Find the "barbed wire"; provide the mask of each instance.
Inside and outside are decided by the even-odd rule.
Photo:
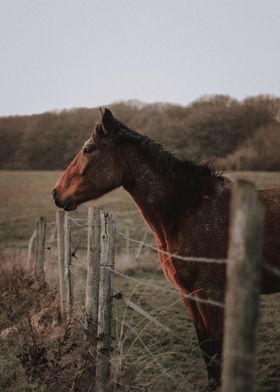
[[[118,229],[116,224],[114,224],[116,228],[116,232],[124,239],[130,242],[141,246],[172,258],[184,261],[195,262],[208,263],[225,264],[227,261],[227,259],[221,259],[202,257],[182,256],[178,254],[165,251],[153,245],[140,240],[135,239],[128,236],[124,233],[119,230]],[[81,229],[87,232],[88,224],[82,224],[78,222],[88,222],[88,218],[70,218],[70,221],[74,223],[77,230]],[[280,269],[277,267],[269,265],[264,263],[263,267],[268,271],[279,277],[280,277]],[[57,242],[53,235],[53,239],[49,238],[46,242],[46,247],[51,247],[49,246]],[[87,246],[78,246],[79,249],[87,249]],[[51,221],[47,224],[55,224],[57,221]],[[92,227],[96,227],[96,225],[92,225]],[[123,247],[117,246],[121,249]]]
[[[157,290],[166,291],[171,293],[178,294],[178,291],[175,289],[158,286],[140,279],[136,279],[117,271],[112,269],[111,267],[107,266],[106,268],[111,271],[111,272],[124,278],[132,281],[138,284],[145,285],[152,288]],[[194,296],[192,294],[188,294],[179,292],[180,293],[182,298],[186,298],[194,301],[206,304],[208,304],[222,308],[226,307],[225,306],[224,303],[209,299],[205,299]]]
[[[171,253],[163,250],[157,247],[139,240],[134,239],[129,237],[125,234],[117,230],[117,233],[123,237],[125,239],[131,242],[132,242],[143,245],[144,247],[149,248],[157,252],[173,258],[185,261],[193,261],[205,263],[212,263],[223,264],[227,262],[227,259],[222,259],[210,258],[202,257],[182,256],[175,253]]]
[[[131,238],[117,229],[118,234],[128,241],[142,245],[145,247],[166,255],[173,258],[188,261],[197,261],[205,263],[214,263],[221,264],[225,263],[228,259],[219,259],[196,257],[190,257],[182,256],[164,251],[150,244]],[[122,296],[124,303],[149,321],[159,326],[172,336],[185,341],[185,339],[175,333],[169,328],[161,323],[157,318],[153,316],[139,306]],[[159,286],[141,279],[136,279],[113,269],[106,264],[102,264],[101,266],[108,269],[112,273],[134,282],[138,285],[143,285],[155,289],[178,295],[178,291],[175,289]],[[216,306],[221,308],[225,308],[225,304],[211,299],[212,298],[201,298],[195,295],[183,293],[179,291],[181,298],[185,298],[200,303],[208,304],[212,306]],[[69,271],[72,275],[73,280],[82,283],[81,275],[81,271],[73,272],[73,264],[72,267]],[[89,221],[86,219],[78,219],[80,220],[70,219],[79,228],[85,229],[86,225],[79,222]],[[265,268],[280,277],[280,270],[269,265],[264,265]],[[137,339],[142,343],[139,333],[123,319],[124,324],[131,330],[137,334]],[[237,355],[244,358],[244,353],[237,353],[233,352],[232,355]],[[151,351],[148,349],[149,356],[153,355]],[[210,358],[215,362],[216,358]]]
[[[87,221],[88,223],[88,218],[76,218],[70,217],[70,219],[69,217],[70,221],[77,221],[75,222],[83,221]]]
[[[151,244],[149,244],[143,241],[132,238],[127,235],[119,230],[118,229],[116,224],[114,224],[117,232],[122,238],[128,241],[152,250],[158,253],[180,260],[185,261],[206,263],[210,263],[223,264],[227,263],[227,258],[223,259],[211,258],[204,257],[184,256],[174,253],[168,252],[157,247]],[[84,228],[88,227],[88,225],[84,225],[77,223],[81,221],[88,223],[88,219],[84,218],[85,219],[79,218],[70,218],[71,221],[79,227]],[[271,272],[280,277],[280,269],[276,267],[264,264],[264,268]],[[92,227],[97,227],[96,225],[92,225]],[[100,225],[97,226],[100,227]]]
[[[227,259],[221,259],[202,257],[182,256],[178,254],[165,251],[151,244],[149,244],[140,240],[135,239],[128,236],[124,233],[119,230],[118,229],[116,224],[114,224],[116,228],[116,232],[124,239],[130,242],[152,250],[156,252],[179,260],[193,262],[209,263],[224,264],[227,262]],[[71,222],[75,223],[77,231],[80,228],[87,232],[88,225],[83,225],[78,222],[88,222],[88,219],[84,218],[70,218]],[[266,270],[274,274],[280,278],[280,269],[274,266],[269,265],[264,263],[263,266]],[[48,245],[56,242],[55,238],[53,241],[46,240]],[[48,223],[56,223],[54,220]],[[86,249],[86,246],[82,246],[83,249]],[[92,225],[92,227],[96,227],[96,225]]]

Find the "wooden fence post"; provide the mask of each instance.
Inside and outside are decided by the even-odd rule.
[[[115,225],[111,213],[107,213],[101,212],[101,251],[100,274],[99,308],[98,321],[97,359],[96,370],[96,392],[103,392],[107,390],[110,382],[110,361],[111,339],[112,306],[112,272],[114,267]]]
[[[69,213],[65,211],[64,218],[64,262],[65,272],[66,294],[66,305],[67,319],[69,320],[72,315],[73,309],[73,286],[72,265],[71,242],[71,226]]]
[[[56,224],[53,228],[53,229],[48,240],[49,244],[51,245],[52,242],[56,240],[55,239],[57,235],[57,226]]]
[[[94,346],[96,346],[97,336],[98,316],[99,294],[100,259],[100,235],[101,231],[100,210],[90,207],[88,210],[88,232],[87,255],[87,270],[86,293],[86,334],[90,342]]]
[[[56,214],[57,237],[58,260],[59,272],[59,278],[60,296],[61,316],[63,320],[65,320],[66,312],[66,285],[65,276],[64,253],[64,247],[65,249],[64,240],[64,219],[65,212],[61,210],[58,210]]]
[[[258,308],[262,259],[263,241],[263,209],[258,200],[254,186],[246,181],[240,180],[235,183],[231,207],[231,216],[230,239],[227,269],[227,288],[225,306],[225,324],[223,361],[222,392],[250,392],[255,391],[256,353],[256,331],[258,315]]]
[[[39,278],[42,279],[44,278],[44,267],[45,251],[45,247],[46,225],[46,218],[41,216],[37,221],[36,224],[36,229],[37,233],[36,240],[36,253],[34,269],[34,275]]]
[[[37,230],[35,228],[32,235],[30,238],[28,245],[27,263],[27,267],[30,272],[33,268],[34,258],[35,253],[36,255],[36,247],[34,246],[36,242],[35,242],[37,234]]]

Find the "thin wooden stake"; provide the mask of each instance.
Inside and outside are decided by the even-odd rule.
[[[88,233],[87,256],[87,271],[86,294],[86,335],[92,345],[95,346],[97,339],[98,315],[99,293],[100,260],[100,237],[101,229],[100,210],[90,207],[88,210]]]
[[[71,318],[73,310],[73,286],[72,265],[71,242],[71,229],[69,213],[67,211],[64,216],[64,262],[65,270],[66,292],[66,305],[67,319]]]
[[[50,236],[48,240],[48,241],[51,245],[53,241],[54,242],[57,235],[57,228],[58,227],[54,226]]]
[[[46,218],[41,216],[37,221],[36,224],[36,229],[37,233],[36,240],[36,255],[34,269],[34,275],[40,279],[44,279],[44,267],[45,251],[45,247],[46,225]]]
[[[222,381],[222,392],[250,392],[255,391],[256,357],[256,331],[258,316],[258,304],[259,300],[263,242],[263,209],[258,201],[255,189],[253,185],[243,180],[240,180],[235,184],[231,209],[231,228],[227,272],[227,287],[225,309],[224,359]]]
[[[112,306],[112,271],[114,267],[114,255],[115,227],[111,213],[101,213],[101,249],[100,278],[99,305],[98,328],[98,341],[97,345],[98,353],[96,369],[96,392],[103,392],[107,390],[110,382],[110,361],[111,339]]]
[[[65,320],[66,314],[66,285],[65,276],[64,253],[65,248],[64,241],[64,219],[65,212],[61,210],[58,210],[56,214],[57,237],[58,258],[59,274],[60,297],[61,315],[63,320]]]
[[[35,248],[36,241],[37,231],[36,228],[33,232],[32,236],[30,238],[28,245],[27,265],[28,270],[30,270],[30,272],[33,268],[34,258],[34,256],[36,252],[36,246]]]

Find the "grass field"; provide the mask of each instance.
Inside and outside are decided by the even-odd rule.
[[[61,173],[56,171],[0,171],[0,242],[19,245],[26,245],[28,239],[31,235],[33,230],[35,220],[39,215],[45,215],[52,222],[55,218],[56,208],[51,197],[51,192]],[[80,206],[78,210],[71,215],[75,216],[85,216],[89,205],[97,206],[111,210],[115,213],[117,221],[121,229],[129,225],[135,233],[143,232],[145,226],[143,220],[128,193],[122,189],[118,189],[96,201],[90,202]],[[255,182],[257,187],[280,187],[280,173],[276,172],[233,172],[226,175],[232,179],[239,177]]]
[[[176,337],[170,335],[135,312],[127,308],[121,300],[114,300],[113,351],[116,361],[116,368],[118,373],[118,363],[122,364],[118,377],[123,386],[123,391],[154,391],[203,392],[207,383],[205,367],[198,346],[194,329],[177,294],[162,274],[155,261],[154,268],[148,272],[134,264],[132,271],[126,271],[131,280],[118,276],[114,278],[114,291],[120,290],[125,297],[138,304],[165,325],[174,331]],[[0,177],[1,243],[10,250],[12,244],[17,247],[25,247],[34,227],[34,220],[40,215],[46,215],[50,221],[54,221],[56,209],[49,193],[59,176],[60,172],[20,172],[2,171]],[[280,319],[280,294],[261,297],[261,320],[258,331],[258,339],[257,378],[260,391],[277,391],[276,385],[280,385],[280,335],[279,331]],[[119,189],[96,201],[80,207],[78,211],[73,213],[74,217],[86,216],[87,205],[100,206],[115,212],[118,227],[123,231],[130,227],[131,237],[141,238],[145,229],[145,225],[132,200],[123,190]],[[84,301],[84,292],[86,272],[84,252],[79,252],[74,260],[75,288],[75,299],[78,312],[82,309]],[[243,173],[227,173],[230,178],[243,177],[255,182],[258,187],[269,187],[280,186],[280,173]],[[8,391],[21,390],[33,390],[28,387],[21,389],[15,383],[16,377],[11,369],[22,367],[15,355],[12,365],[10,359],[14,350],[9,347],[0,357],[0,369],[6,377],[9,371],[12,375],[8,381],[11,385]],[[47,277],[51,286],[55,286],[57,281],[56,248],[51,248],[46,252]],[[134,249],[130,249],[130,257],[118,246],[118,262],[133,263]],[[8,326],[12,326],[21,321],[23,315],[21,310],[19,318],[9,320]],[[15,303],[16,297],[11,297],[11,304],[7,305],[8,315]],[[7,295],[7,287],[3,285],[0,295]],[[7,327],[7,320],[0,318],[0,331],[4,322]],[[83,233],[83,227],[76,227],[78,233]],[[155,256],[147,253],[146,257],[156,260]],[[153,288],[145,283],[160,287],[160,290]],[[41,391],[52,391],[52,389],[42,387]],[[19,249],[20,255],[25,253]],[[41,292],[39,298],[44,297]],[[53,333],[57,332],[49,332],[50,337]]]
[[[12,244],[19,246],[24,246],[31,235],[34,227],[34,223],[36,218],[42,215],[47,217],[48,221],[54,221],[55,217],[56,209],[50,193],[61,173],[56,171],[0,171],[0,227],[1,225],[0,239],[1,243]],[[144,228],[143,220],[129,195],[122,189],[118,189],[100,199],[93,202],[86,203],[79,207],[77,211],[70,214],[74,217],[85,217],[87,213],[87,209],[89,205],[102,207],[108,210],[112,210],[115,214],[118,220],[121,216],[122,226],[126,226],[128,224],[136,230]]]

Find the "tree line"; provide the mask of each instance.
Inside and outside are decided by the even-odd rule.
[[[219,170],[280,170],[280,98],[268,96],[258,96],[239,101],[227,96],[205,96],[189,105],[185,106],[158,103],[154,104],[141,104],[136,101],[131,101],[116,103],[109,106],[115,116],[131,128],[149,136],[179,156],[199,162],[210,162]],[[45,170],[64,169],[89,135],[99,117],[99,108],[76,108],[57,112],[49,112],[28,116],[18,116],[0,117],[0,169]]]

